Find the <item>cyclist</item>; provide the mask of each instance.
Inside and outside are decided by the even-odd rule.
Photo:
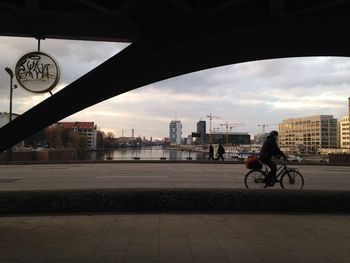
[[[281,151],[277,144],[278,135],[278,131],[271,131],[269,135],[264,142],[260,152],[259,158],[261,162],[267,165],[270,169],[266,179],[267,181],[267,185],[272,186],[276,181],[276,176],[277,168],[276,164],[272,161],[272,157],[275,156],[280,156],[284,158],[285,159],[287,159],[286,155]]]

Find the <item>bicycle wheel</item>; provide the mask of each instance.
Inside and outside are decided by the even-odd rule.
[[[246,188],[251,189],[260,189],[265,188],[265,176],[263,172],[259,170],[250,170],[245,176],[245,184]]]
[[[293,171],[288,171],[283,174],[281,178],[280,184],[283,189],[302,189],[304,185],[304,179],[301,173],[297,171],[291,170]]]

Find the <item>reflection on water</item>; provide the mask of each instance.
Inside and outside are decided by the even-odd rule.
[[[188,153],[190,152],[173,149],[164,149],[161,147],[145,147],[143,148],[123,148],[107,151],[83,151],[78,153],[78,159],[81,160],[132,160],[135,158],[140,158],[140,160],[160,160],[160,158],[166,158],[166,160],[185,160],[190,157],[194,160],[203,160],[207,159],[207,153],[194,152]]]

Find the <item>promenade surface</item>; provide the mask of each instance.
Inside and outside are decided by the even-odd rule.
[[[61,164],[26,165],[0,165],[0,190],[43,190],[76,189],[100,189],[113,188],[117,189],[128,188],[193,188],[206,189],[211,188],[240,189],[245,188],[244,183],[244,176],[248,171],[243,164],[239,164],[224,162],[206,162],[202,163],[190,162],[175,163],[169,162],[159,163],[137,162],[95,163]],[[334,166],[300,165],[293,163],[289,167],[298,168],[304,176],[305,182],[304,190],[350,190],[350,166]]]
[[[254,193],[243,189],[243,175],[247,171],[242,164],[152,163],[109,163],[101,164],[0,165],[0,211],[14,211],[17,215],[8,214],[0,216],[0,262],[124,262],[189,262],[193,263],[222,262],[350,262],[350,213],[340,213],[342,208],[347,207],[344,211],[348,211],[347,192],[350,188],[349,167],[322,166],[298,166],[305,177],[305,190],[294,196],[293,192],[263,190],[254,197]],[[148,204],[154,201],[155,206],[177,203],[177,198],[188,207],[206,202],[218,210],[159,212],[126,212],[110,210],[115,212],[97,213],[87,212],[86,204],[99,208],[120,205],[127,209],[131,204],[140,208],[141,203]],[[224,203],[236,209],[250,204],[256,206],[260,205],[267,206],[271,201],[278,209],[297,204],[316,204],[322,207],[335,208],[335,212],[311,213],[300,212],[296,213],[286,212],[272,213],[261,209],[259,213],[230,210],[225,213],[219,209],[225,209]],[[29,207],[40,209],[40,214],[24,214]],[[69,209],[70,213],[62,214],[54,212],[49,215],[48,211],[65,211]],[[332,189],[331,193],[324,194],[316,191]],[[135,198],[136,202],[124,203],[120,201]],[[152,188],[158,188],[159,197],[152,192]],[[145,196],[138,194],[136,189],[143,189]],[[176,189],[169,196],[168,187]],[[134,193],[130,194],[124,189],[135,189]],[[96,203],[96,198],[103,198],[103,203]],[[209,193],[198,196],[198,190]],[[309,201],[300,199],[305,194]],[[315,196],[323,199],[315,201]]]
[[[0,262],[4,263],[21,262],[99,262],[103,263],[114,262],[173,262],[177,263],[184,262],[199,263],[246,262],[350,262],[350,215],[326,214],[273,214],[261,213],[257,214],[241,213],[214,214],[192,213],[187,214],[183,213],[169,214],[164,213],[146,214],[121,214],[116,214],[21,216],[6,216],[0,217]]]

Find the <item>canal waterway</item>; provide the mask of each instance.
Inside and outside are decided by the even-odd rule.
[[[173,149],[165,148],[158,146],[153,147],[131,148],[122,148],[110,150],[98,151],[83,151],[79,152],[77,156],[79,160],[133,160],[136,158],[142,160],[159,160],[162,158],[168,160],[186,160],[190,157],[193,160],[206,160],[208,157],[208,153],[204,152],[191,152],[178,149]]]

